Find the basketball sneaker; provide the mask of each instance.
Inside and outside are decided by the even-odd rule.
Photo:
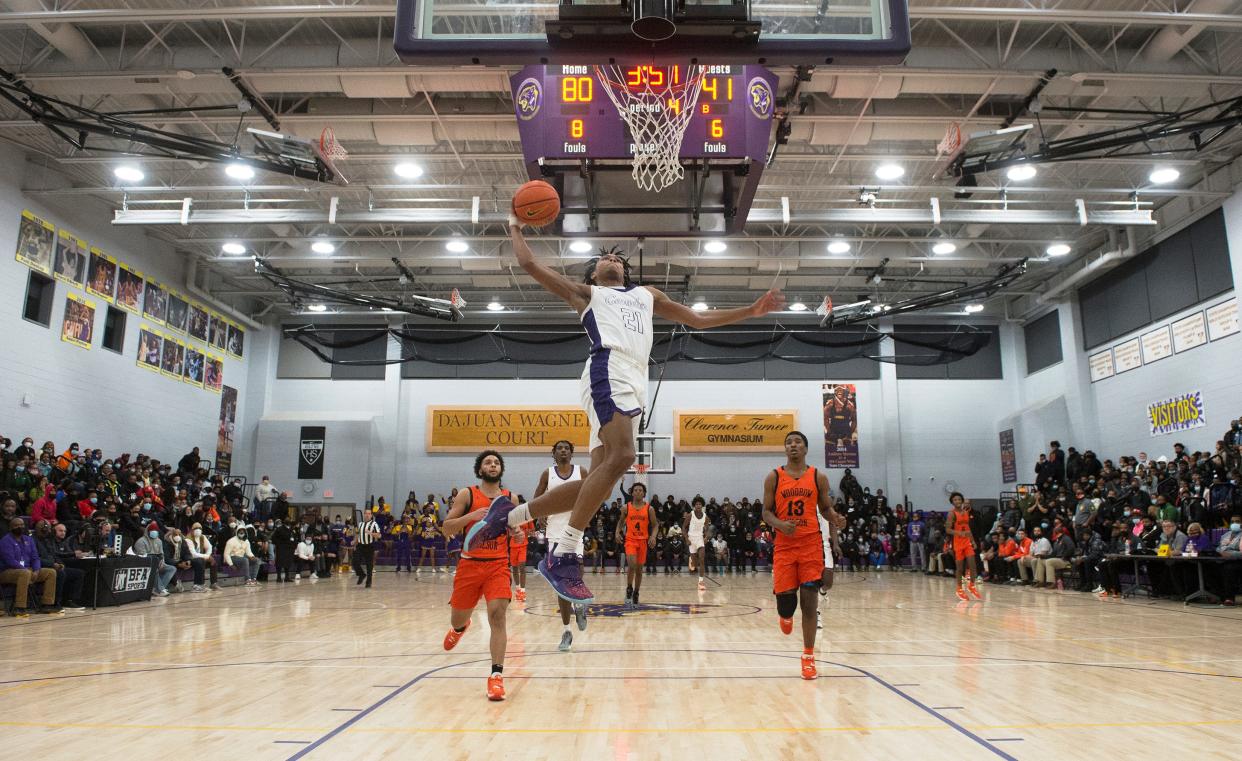
[[[969,599],[966,591],[959,586],[956,589],[956,595],[960,600],[965,601]]]
[[[588,622],[587,619],[587,606],[583,604],[577,604],[572,606],[579,631],[586,631]]]
[[[779,620],[779,626],[782,633],[786,635],[792,634],[793,626],[793,619],[781,617]]]
[[[817,630],[823,630],[822,617],[822,611],[817,609]]]
[[[526,600],[526,594],[524,588],[517,588],[515,593],[515,597],[516,601],[524,603]]]
[[[594,597],[582,578],[582,557],[575,554],[556,555],[554,546],[540,561],[537,568],[541,576],[547,580],[559,597],[572,603],[585,604],[593,602]]]
[[[508,515],[517,506],[507,497],[502,494],[493,500],[483,518],[473,523],[467,532],[463,544],[463,552],[467,554],[471,551],[475,542],[482,542],[496,539],[504,535],[508,530]]]
[[[706,586],[704,582],[701,577],[697,584],[697,588],[699,592],[706,591]]]
[[[977,600],[981,600],[982,596],[978,590],[973,580],[970,580],[967,585],[967,589],[972,596]]]
[[[444,637],[443,646],[446,651],[451,650],[458,644],[464,634],[468,629],[470,625],[468,620],[466,626],[460,633],[451,627]]]
[[[488,677],[486,694],[489,701],[503,701],[505,697],[502,674],[494,673]]]
[[[804,654],[801,659],[801,675],[804,680],[813,680],[817,678],[817,669],[815,664],[815,660],[813,655]]]
[[[573,638],[572,632],[567,630],[563,632],[558,648],[559,651],[564,652],[569,652],[572,646]]]

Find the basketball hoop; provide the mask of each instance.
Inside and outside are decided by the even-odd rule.
[[[938,155],[947,155],[952,156],[956,155],[962,144],[962,137],[960,124],[954,122],[949,124],[943,137],[937,147],[937,151]]]
[[[645,463],[637,463],[634,465],[635,477],[635,483],[645,483],[645,477],[650,468],[650,465]]]
[[[831,317],[833,309],[833,303],[830,296],[825,296],[823,302],[816,310],[816,314],[821,317],[820,325],[823,326]]]
[[[704,81],[704,67],[697,65],[650,69],[646,75],[639,68],[637,78],[641,81],[633,83],[635,69],[615,65],[595,66],[596,74],[629,129],[634,148],[632,177],[639,188],[651,192],[660,192],[685,177],[679,154],[685,133],[693,116]],[[683,83],[680,73],[684,70],[687,74]]]
[[[318,145],[319,145],[320,153],[327,159],[334,162],[348,158],[348,152],[339,142],[335,137],[334,130],[330,127],[325,127],[321,132]]]
[[[450,302],[451,306],[459,310],[465,306],[467,302],[461,295],[459,289],[455,288],[451,291],[450,298]]]

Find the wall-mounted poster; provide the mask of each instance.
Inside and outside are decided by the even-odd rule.
[[[1239,332],[1239,324],[1237,302],[1236,298],[1210,307],[1206,310],[1209,338],[1214,341]]]
[[[159,372],[161,367],[163,342],[163,336],[146,325],[142,325],[140,329],[140,336],[137,361],[139,366]]]
[[[1117,345],[1113,349],[1115,370],[1118,375],[1142,366],[1142,359],[1139,339],[1135,338]]]
[[[1172,326],[1174,350],[1178,353],[1197,347],[1206,343],[1208,339],[1203,312],[1197,312],[1171,324]]]
[[[165,322],[168,327],[185,333],[190,303],[174,290],[167,290],[168,302]]]
[[[210,318],[210,314],[207,310],[196,303],[190,304],[187,326],[187,332],[191,337],[207,344]]]
[[[158,323],[164,323],[166,318],[168,301],[166,290],[156,282],[149,279],[144,283],[143,316]]]
[[[1206,425],[1202,392],[1197,390],[1178,395],[1149,404],[1147,410],[1151,436],[1155,436],[1184,431]]]
[[[166,375],[173,378],[180,378],[183,374],[183,369],[185,345],[182,341],[166,336],[164,339],[161,366],[161,371]]]
[[[1143,360],[1146,365],[1172,355],[1172,340],[1169,326],[1165,325],[1141,336]]]
[[[23,209],[19,228],[16,255],[16,259],[29,267],[46,275],[52,275],[52,259],[56,229],[54,225]]]
[[[237,389],[223,385],[218,428],[215,463],[215,470],[219,473],[231,473],[231,458],[233,451],[233,442],[238,396]]]
[[[185,353],[183,381],[201,388],[203,385],[205,366],[205,355],[201,352],[191,345],[187,345]]]
[[[1017,479],[1016,455],[1014,429],[1007,429],[1000,432],[999,436],[1000,442],[1000,455],[1002,471],[1002,479],[1004,483],[1015,483]]]
[[[244,349],[244,332],[241,328],[229,323],[227,327],[227,350],[229,354],[239,359],[242,358]]]
[[[141,274],[129,268],[123,263],[118,263],[116,298],[117,306],[139,315],[143,291],[143,278]]]
[[[83,287],[85,283],[88,253],[87,243],[66,230],[60,228],[58,232],[54,274],[56,279],[71,283],[79,287]]]
[[[227,326],[223,318],[212,313],[209,327],[209,337],[208,341],[211,346],[221,350],[225,350],[227,345]]]
[[[1107,349],[1103,351],[1089,356],[1090,379],[1093,383],[1113,376],[1115,372],[1113,360],[1113,355],[1111,349]]]
[[[66,302],[62,330],[62,340],[87,349],[91,349],[93,334],[93,325],[95,313],[95,303],[84,298],[72,292],[68,292]]]
[[[845,383],[826,383],[822,385],[825,456],[825,468],[833,468],[858,467],[860,460],[858,429],[857,395],[855,384]]]
[[[223,384],[223,359],[209,354],[206,356],[204,376],[204,388],[220,394]]]
[[[118,263],[116,259],[93,247],[90,252],[86,291],[104,299],[110,303],[113,301],[118,267]]]

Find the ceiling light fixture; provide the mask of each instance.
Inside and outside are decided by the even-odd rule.
[[[317,312],[325,312],[328,308],[322,304],[312,304],[307,307],[308,311]]]
[[[724,241],[713,240],[705,243],[703,247],[704,251],[714,254],[721,253],[727,250],[727,245]]]
[[[593,244],[589,241],[583,240],[576,240],[571,243],[569,247],[572,252],[580,254],[591,252],[593,248]]]
[[[223,253],[231,255],[241,255],[246,253],[246,246],[238,242],[227,242],[222,245]]]
[[[798,312],[802,312],[807,310],[808,308],[806,304],[800,301],[796,301],[789,305],[789,311]]]
[[[227,164],[225,170],[226,175],[234,179],[244,181],[252,179],[255,175],[255,170],[247,164],[238,162]]]
[[[835,240],[827,244],[827,251],[832,254],[843,254],[848,253],[851,249],[851,245],[849,242],[842,240]]]
[[[699,301],[692,304],[691,307],[692,310],[698,312],[706,311],[708,309],[708,305],[705,302]]]
[[[318,240],[311,244],[312,251],[319,254],[331,254],[335,252],[336,246],[329,241],[323,240]]]
[[[964,311],[968,314],[972,314],[980,312],[984,310],[984,306],[981,304],[969,304],[964,307]]]
[[[469,244],[463,240],[455,240],[446,241],[445,246],[446,250],[452,253],[464,253],[470,250]]]
[[[413,162],[403,161],[394,165],[394,173],[399,177],[406,179],[415,179],[423,176],[424,170],[422,166]]]
[[[1014,181],[1023,181],[1031,179],[1036,176],[1037,170],[1035,166],[1028,164],[1019,164],[1013,166],[1008,169],[1006,174],[1009,180]]]
[[[950,254],[957,250],[957,246],[953,242],[944,241],[934,245],[932,249],[933,254],[938,255]]]
[[[114,168],[114,175],[119,181],[127,183],[135,183],[140,182],[145,178],[145,174],[137,167],[130,165],[124,165]]]
[[[903,167],[897,164],[889,163],[885,163],[876,168],[875,175],[878,179],[889,181],[890,180],[896,180],[904,176],[905,171]]]
[[[1046,249],[1046,254],[1050,257],[1061,257],[1067,255],[1071,250],[1071,246],[1063,243],[1050,244]]]
[[[1149,181],[1155,184],[1165,184],[1173,182],[1180,177],[1180,171],[1171,167],[1159,167],[1152,170],[1148,177]]]
[[[499,301],[493,300],[486,305],[486,309],[493,312],[504,311],[504,306]]]

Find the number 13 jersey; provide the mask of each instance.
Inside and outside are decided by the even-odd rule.
[[[793,535],[787,535],[779,531],[775,532],[775,547],[788,547],[819,543],[823,541],[818,515],[818,497],[817,474],[815,468],[808,466],[805,472],[796,478],[787,473],[783,467],[776,469],[777,477],[774,512],[778,519],[793,522],[796,530]]]

